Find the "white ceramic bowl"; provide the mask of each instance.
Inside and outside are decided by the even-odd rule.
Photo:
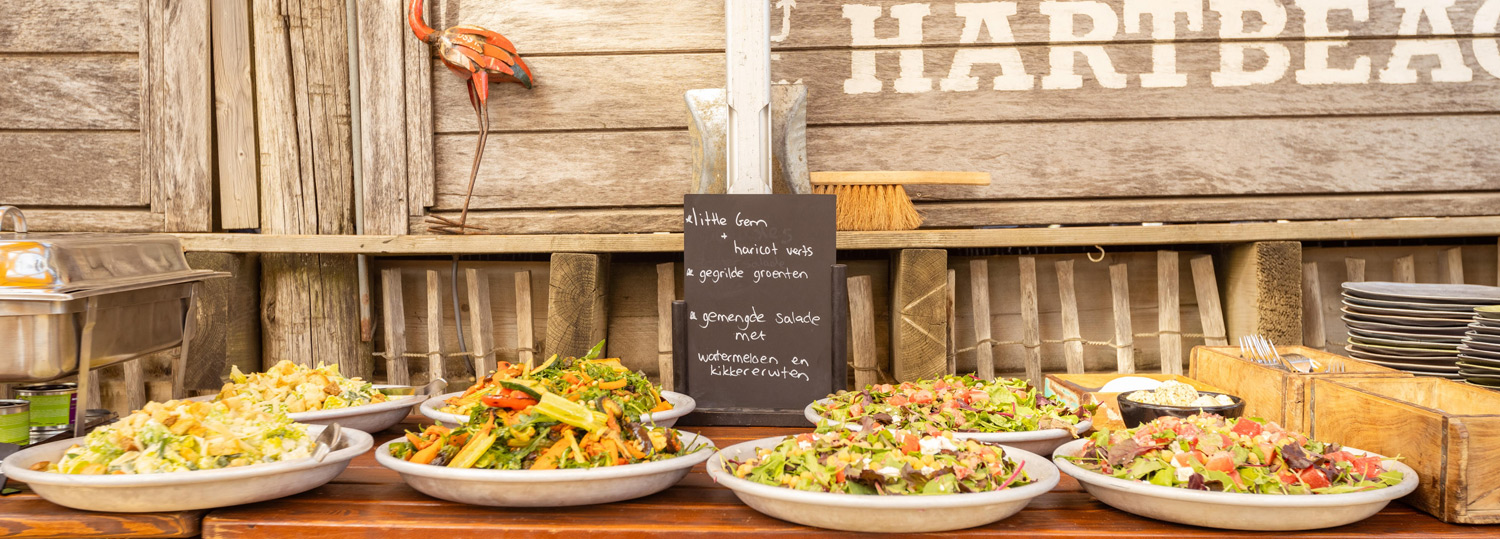
[[[1419,479],[1413,468],[1393,460],[1384,460],[1384,467],[1401,471],[1404,476],[1400,484],[1376,490],[1356,493],[1320,495],[1271,495],[1199,491],[1116,478],[1086,470],[1060,457],[1078,455],[1087,440],[1077,440],[1061,447],[1055,452],[1053,460],[1059,469],[1078,480],[1088,492],[1104,503],[1120,510],[1150,518],[1183,524],[1224,529],[1267,531],[1291,531],[1329,528],[1357,522],[1375,514],[1393,500],[1411,493],[1418,487]],[[1373,454],[1345,447],[1352,453]]]
[[[814,527],[860,532],[922,533],[964,529],[989,524],[1009,517],[1022,509],[1034,498],[1050,491],[1057,485],[1060,475],[1046,457],[1009,447],[1005,448],[1007,458],[1023,462],[1025,472],[1035,481],[1031,484],[992,492],[939,495],[903,496],[858,495],[801,491],[789,488],[766,485],[738,478],[724,468],[724,461],[752,457],[756,449],[775,447],[786,437],[770,437],[737,444],[722,450],[706,464],[708,473],[719,484],[731,489],[741,501],[760,512],[778,519]]]
[[[1041,430],[993,433],[953,432],[956,439],[970,439],[981,442],[1001,444],[1041,455],[1051,455],[1055,449],[1076,438],[1065,429],[1045,429]],[[820,399],[804,408],[804,417],[816,425],[825,419],[814,410],[813,406],[820,403],[826,403],[827,399]],[[829,424],[855,431],[860,430],[860,425],[827,420]],[[1091,429],[1091,422],[1086,419],[1075,425],[1076,430],[1081,433]]]
[[[359,430],[369,433],[379,432],[398,424],[408,416],[413,407],[424,403],[430,397],[410,395],[392,398],[385,402],[334,409],[294,413],[287,414],[290,419],[296,422],[312,425],[325,425],[337,422],[342,428]],[[212,401],[217,395],[208,395],[188,399],[198,401]],[[397,386],[376,384],[375,388],[399,387]]]
[[[81,510],[115,512],[145,512],[180,511],[223,507],[269,500],[300,493],[324,485],[343,471],[352,459],[373,447],[373,439],[366,432],[344,429],[338,449],[331,451],[321,463],[310,458],[224,469],[129,475],[70,475],[29,470],[30,465],[40,461],[56,461],[68,447],[82,442],[84,438],[74,438],[30,448],[6,458],[3,464],[3,474],[8,478],[24,482],[41,497],[55,504]],[[309,426],[309,435],[316,436],[324,426]]]
[[[661,391],[662,398],[673,404],[673,409],[649,414],[643,414],[640,418],[641,422],[660,427],[670,427],[674,426],[678,418],[686,415],[695,409],[696,403],[694,399],[688,395],[669,391]],[[460,396],[464,392],[456,392],[436,396],[423,403],[420,410],[423,415],[440,423],[451,426],[464,424],[469,419],[465,415],[442,412],[438,410],[446,405],[446,401],[450,398]]]
[[[692,467],[707,460],[714,452],[712,440],[687,432],[679,432],[688,448],[701,448],[696,452],[666,460],[591,469],[525,470],[454,469],[441,466],[410,463],[389,455],[389,446],[402,439],[393,440],[376,449],[375,456],[380,464],[399,473],[412,488],[433,497],[465,504],[506,507],[554,507],[599,504],[632,499],[653,494],[669,488],[685,477]]]

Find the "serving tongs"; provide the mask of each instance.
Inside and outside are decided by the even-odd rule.
[[[427,384],[420,386],[398,386],[382,387],[374,388],[378,392],[390,396],[428,396],[440,394],[446,389],[448,382],[442,378],[436,378]]]

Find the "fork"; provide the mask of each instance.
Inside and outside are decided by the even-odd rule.
[[[1256,362],[1265,365],[1274,365],[1278,368],[1290,372],[1302,373],[1309,372],[1296,368],[1293,364],[1282,358],[1270,340],[1259,334],[1246,336],[1241,338],[1241,347],[1243,356],[1247,347],[1261,360]]]

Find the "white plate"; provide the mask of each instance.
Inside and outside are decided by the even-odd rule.
[[[673,427],[678,419],[692,412],[696,406],[695,400],[688,395],[670,391],[661,391],[662,399],[672,403],[673,409],[661,412],[640,415],[639,420],[645,424],[663,427]],[[446,405],[446,401],[451,398],[460,396],[465,392],[461,391],[436,396],[423,403],[420,410],[423,415],[440,423],[452,426],[461,425],[469,419],[465,415],[442,412],[438,409]]]
[[[308,458],[224,469],[129,475],[72,475],[29,470],[35,462],[57,460],[68,447],[82,442],[83,438],[75,438],[46,444],[21,451],[3,460],[3,474],[8,478],[24,482],[41,497],[55,504],[80,510],[114,512],[159,512],[217,508],[275,499],[307,491],[327,483],[343,471],[351,459],[368,451],[374,445],[371,436],[363,431],[344,429],[339,449],[329,453],[321,463]],[[308,428],[309,435],[315,437],[325,427],[313,425]]]
[[[1431,303],[1450,303],[1484,305],[1500,304],[1500,287],[1462,284],[1429,284],[1385,282],[1344,282],[1341,287],[1347,292],[1360,297],[1391,300],[1415,300]]]
[[[398,472],[411,487],[427,495],[446,500],[474,505],[505,507],[559,507],[608,503],[646,496],[667,489],[682,479],[692,467],[709,459],[715,447],[710,439],[691,433],[678,431],[688,448],[703,448],[696,452],[666,460],[589,469],[525,470],[455,469],[442,466],[410,463],[389,455],[390,444],[403,441],[399,438],[382,445],[375,451],[376,459],[381,465]]]
[[[741,501],[760,512],[778,519],[814,527],[855,532],[922,533],[964,529],[989,524],[1006,518],[1020,511],[1034,498],[1053,490],[1061,476],[1045,457],[1009,447],[1004,448],[1008,458],[1022,462],[1023,470],[1034,480],[1032,484],[989,492],[940,495],[900,496],[863,495],[811,492],[766,485],[735,477],[724,469],[723,461],[752,457],[756,449],[774,447],[783,441],[785,437],[771,437],[736,444],[722,450],[705,465],[709,474],[717,483],[731,489]]]
[[[1058,448],[1053,459],[1060,470],[1078,480],[1088,492],[1105,504],[1133,514],[1165,521],[1212,528],[1263,531],[1288,531],[1330,528],[1360,521],[1378,512],[1391,501],[1411,493],[1418,486],[1419,478],[1413,468],[1393,460],[1384,460],[1386,468],[1400,470],[1404,476],[1402,482],[1393,486],[1367,492],[1321,495],[1271,495],[1198,491],[1117,478],[1083,469],[1060,457],[1077,455],[1087,440],[1078,440]],[[1374,454],[1348,448],[1344,448],[1353,453]]]
[[[343,428],[359,430],[369,433],[379,432],[398,424],[409,415],[413,407],[424,403],[429,397],[412,395],[391,398],[385,402],[334,409],[286,414],[294,422],[312,425],[325,425],[336,422]],[[218,395],[207,395],[188,399],[195,401],[211,402]],[[374,388],[404,387],[398,386],[376,384]]]
[[[1048,455],[1059,446],[1076,438],[1065,429],[1043,429],[1043,430],[990,433],[962,432],[953,432],[954,437],[960,439],[970,439],[981,442],[1001,444],[1041,455]],[[813,408],[814,404],[825,403],[830,399],[825,398],[814,402],[804,408],[804,418],[816,425],[825,420]],[[829,424],[842,427],[852,431],[859,431],[862,427],[855,423],[846,423],[828,420]],[[1079,433],[1086,432],[1091,428],[1091,421],[1084,419],[1074,426]]]

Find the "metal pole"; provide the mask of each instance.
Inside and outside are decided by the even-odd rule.
[[[771,194],[770,51],[770,0],[726,0],[728,125],[727,136],[727,192],[731,194]]]

